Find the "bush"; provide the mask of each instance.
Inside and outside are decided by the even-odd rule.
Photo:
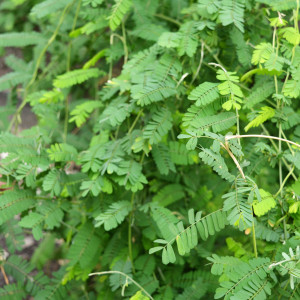
[[[300,299],[300,200],[300,151],[300,116],[298,106],[300,91],[300,37],[298,25],[299,0],[161,0],[45,0],[4,0],[0,5],[0,53],[10,71],[0,78],[0,91],[8,91],[7,104],[1,107],[0,142],[2,180],[0,202],[0,231],[6,239],[0,265],[5,284],[0,290],[1,299],[23,299],[31,295],[34,299],[178,299]],[[23,241],[30,234],[38,242],[29,261],[22,258]],[[37,124],[26,130],[22,125],[22,110],[29,105],[37,118]]]

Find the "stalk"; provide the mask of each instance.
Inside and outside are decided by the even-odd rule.
[[[66,142],[68,129],[69,108],[69,99],[70,98],[66,97],[65,102],[65,111],[64,130],[64,142]],[[75,16],[73,21],[72,30],[72,31],[75,29],[79,13],[81,4],[81,0],[79,0],[78,3],[76,10]],[[67,62],[67,72],[70,71],[71,50],[72,43],[70,42],[68,43]]]
[[[74,2],[72,2],[65,7],[61,15],[57,26],[54,32],[43,49],[42,50],[37,60],[37,61],[32,77],[30,81],[25,88],[23,99],[15,114],[14,114],[10,123],[7,129],[7,132],[10,132],[14,124],[16,123],[15,130],[15,132],[17,132],[19,123],[20,115],[22,111],[26,104],[26,99],[28,92],[29,89],[33,84],[35,82],[42,59],[50,45],[53,43],[65,18],[66,14],[73,3]]]
[[[89,276],[93,276],[97,275],[99,276],[111,274],[119,274],[126,277],[126,280],[128,280],[128,279],[134,284],[141,290],[152,300],[154,300],[154,298],[139,284],[128,275],[125,273],[118,271],[102,271],[104,272],[100,272],[90,273]]]
[[[132,221],[133,215],[134,201],[135,193],[132,193],[131,202],[131,211],[129,216],[128,233],[128,246],[129,256],[132,266],[133,273],[135,273],[134,263],[133,262],[132,245]]]

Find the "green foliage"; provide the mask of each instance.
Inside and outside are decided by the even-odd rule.
[[[299,251],[300,229],[300,117],[298,104],[300,92],[299,0],[86,0],[3,0],[0,5],[0,98],[0,189],[1,277],[0,299],[133,299],[183,300],[214,299],[300,299]]]
[[[54,87],[59,88],[63,88],[70,87],[74,85],[79,84],[91,78],[98,77],[99,77],[100,73],[99,69],[94,68],[90,68],[92,69],[82,70],[84,69],[71,71],[61,75],[57,76],[53,83]]]
[[[109,209],[97,216],[95,219],[97,221],[95,224],[96,227],[100,226],[104,224],[104,227],[107,231],[117,227],[119,225],[118,224],[122,223],[125,218],[128,214],[130,210],[130,202],[126,201],[120,201],[112,204],[109,208]]]
[[[130,0],[116,0],[114,5],[113,5],[111,14],[109,17],[109,25],[112,30],[115,30],[120,24],[123,18],[123,17],[130,8],[132,4],[132,1]]]

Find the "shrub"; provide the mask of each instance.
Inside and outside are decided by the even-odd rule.
[[[0,290],[2,299],[23,299],[31,295],[34,299],[122,299],[254,299],[300,299],[300,293],[300,200],[299,170],[300,166],[300,116],[297,103],[300,93],[300,37],[298,25],[299,0],[162,0],[59,0],[4,0],[0,5],[0,25],[4,33],[0,34],[0,49],[6,65],[12,71],[0,77],[0,91],[9,91],[6,106],[1,107],[0,153],[5,153],[0,166],[2,181],[0,201],[0,230],[4,237],[6,254],[1,256],[1,272],[6,283]],[[29,233],[38,243],[29,262],[21,257],[25,238]],[[29,105],[37,118],[37,124],[29,129],[22,128],[22,110]]]

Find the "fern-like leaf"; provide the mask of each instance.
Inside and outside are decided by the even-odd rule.
[[[149,139],[150,144],[157,144],[162,138],[172,127],[172,121],[171,112],[167,109],[163,108],[163,109],[158,111],[153,115],[152,119],[146,126],[144,131],[143,136],[145,139]]]
[[[131,207],[131,205],[129,201],[118,201],[110,205],[109,209],[99,215],[95,218],[96,221],[95,226],[98,227],[102,225],[104,225],[104,229],[108,231],[112,229],[117,227],[120,223],[122,223],[130,211]]]
[[[235,0],[222,0],[221,5],[221,9],[219,17],[221,22],[223,26],[226,26],[230,24],[234,24],[241,32],[244,32],[244,3],[243,1]]]
[[[233,126],[236,122],[236,116],[234,113],[230,112],[223,112],[219,114],[211,116],[203,117],[198,117],[193,120],[190,124],[195,129],[199,130],[199,134],[203,133],[205,131],[211,130],[216,133],[226,130]]]
[[[114,31],[120,24],[124,16],[132,6],[132,0],[115,0],[115,4],[113,5],[111,14],[109,17],[109,24],[110,28]]]
[[[210,149],[203,148],[199,155],[203,162],[211,166],[220,176],[226,180],[230,181],[230,182],[234,180],[236,178],[231,174],[229,173],[228,168],[222,156],[221,155],[216,153]]]
[[[4,75],[0,77],[0,91],[10,89],[18,85],[18,84],[25,83],[30,80],[31,76],[32,75],[22,72],[17,72],[11,72]],[[1,36],[0,38],[1,40]]]
[[[34,45],[39,44],[44,42],[45,40],[42,34],[37,32],[24,32],[20,33],[14,32],[10,32],[12,33],[8,33],[0,34],[0,47],[24,47],[30,45]]]
[[[273,53],[273,48],[271,44],[269,43],[260,43],[260,44],[256,46],[254,51],[253,54],[251,63],[255,65],[263,63],[267,61],[270,57],[271,53]]]
[[[251,299],[267,299],[267,295],[271,295],[271,290],[272,286],[271,281],[269,281],[268,275],[270,271],[268,267],[270,263],[269,258],[254,258],[247,263],[240,261],[235,268],[231,268],[230,270],[225,269],[226,279],[220,283],[220,287],[216,290],[215,299],[229,299],[233,298],[242,300]],[[214,263],[214,259],[208,259]]]
[[[30,13],[32,16],[36,16],[38,18],[42,18],[63,8],[67,5],[71,3],[71,0],[47,0],[33,6]]]
[[[16,190],[9,190],[4,192],[0,197],[1,197],[0,206],[0,225],[4,223],[6,221],[13,218],[15,216],[25,210],[30,208],[34,203],[34,197],[33,193],[29,190],[20,190],[14,189]]]
[[[261,216],[264,215],[270,210],[276,206],[276,203],[274,199],[270,193],[263,190],[264,189],[259,189],[259,192],[261,197],[261,201],[257,200],[253,201],[252,205],[253,207],[254,212],[257,216]]]
[[[181,165],[190,165],[198,161],[198,159],[195,151],[189,151],[187,150],[185,145],[181,143],[177,142],[171,142],[169,143],[171,159],[174,164]]]
[[[82,69],[70,71],[64,74],[57,76],[53,83],[54,87],[59,88],[65,88],[70,87],[74,85],[79,84],[91,78],[99,77],[102,72],[95,68],[90,68],[92,69]]]
[[[61,185],[61,179],[62,173],[56,169],[52,169],[45,177],[43,183],[43,187],[44,191],[49,191],[53,197],[53,195],[54,195],[58,196],[60,193],[62,188]]]
[[[47,150],[50,159],[56,162],[62,162],[75,161],[77,158],[78,153],[77,152],[76,148],[68,144],[64,143],[56,144],[58,143],[51,145],[50,149]]]
[[[97,264],[93,261],[100,245],[101,239],[95,234],[95,229],[91,223],[87,221],[80,229],[73,240],[70,248],[67,255],[67,258],[70,259],[70,265],[74,265],[78,262],[82,268],[88,268],[92,264]]]
[[[10,300],[12,299],[17,300],[21,300],[25,298],[25,291],[21,283],[17,284],[11,284],[7,285],[2,288],[0,288],[0,298],[4,300]]]
[[[245,229],[252,226],[253,218],[251,206],[248,201],[249,194],[252,188],[243,181],[236,179],[235,190],[226,194],[221,197],[225,199],[223,209],[229,214],[228,219],[231,225],[235,225],[241,230]]]
[[[137,104],[143,106],[148,105],[155,102],[161,101],[164,99],[176,94],[176,87],[174,82],[169,80],[165,83],[153,82],[148,83],[145,87],[143,84],[134,85],[132,88],[132,96],[137,102]]]
[[[169,241],[160,239],[153,241],[163,245],[157,247],[151,248],[149,252],[150,254],[162,250],[162,260],[164,264],[174,263],[176,259],[172,244],[176,241],[178,252],[181,256],[191,252],[189,251],[198,245],[198,234],[202,240],[207,240],[208,236],[214,235],[221,230],[228,224],[226,211],[219,210],[212,213],[203,217],[201,212],[197,212],[196,217],[194,214],[194,209],[190,209],[188,213],[189,221],[190,225],[185,229],[181,221],[175,226],[168,225],[172,229],[173,237]]]
[[[155,163],[160,173],[164,175],[168,175],[170,171],[174,172],[176,171],[174,163],[172,162],[169,150],[169,148],[165,145],[161,143],[158,144],[153,146],[152,153]]]
[[[188,97],[189,100],[193,100],[196,101],[195,105],[201,107],[201,106],[205,106],[211,103],[217,99],[219,98],[218,87],[217,89],[218,83],[205,82],[201,84],[198,87],[193,90],[192,91]]]
[[[160,206],[164,207],[169,205],[183,198],[185,195],[184,191],[182,186],[178,184],[171,184],[162,188],[153,198],[153,199],[154,202],[158,202]]]
[[[259,126],[265,122],[269,119],[270,119],[275,115],[275,111],[273,108],[267,106],[263,107],[262,106],[260,113],[259,111],[259,115],[252,120],[245,128],[246,133],[250,128],[254,127],[258,127]]]

